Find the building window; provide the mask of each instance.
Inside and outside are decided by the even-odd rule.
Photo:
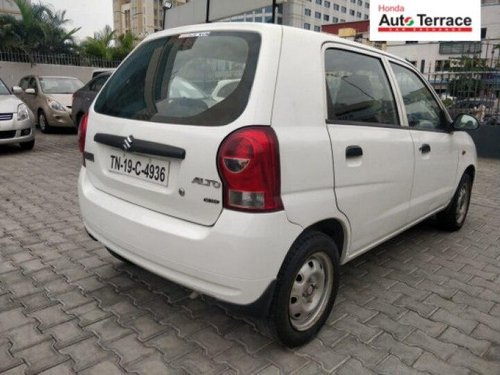
[[[335,11],[339,11],[340,7],[338,4],[334,4],[333,7]]]
[[[352,1],[350,2],[355,4],[356,2],[356,0],[350,0]]]
[[[364,17],[365,20],[368,20],[369,18],[369,16],[365,14]]]
[[[326,1],[325,0],[324,5],[326,8],[330,8],[331,6],[331,2],[330,1]]]
[[[311,29],[311,25],[308,23],[304,23],[304,29],[309,30]]]
[[[305,8],[305,15],[307,16],[311,16],[311,9]]]
[[[330,16],[326,14],[324,14],[323,17],[324,21],[329,21],[330,20]]]
[[[318,32],[322,30],[321,29],[320,26],[314,26],[314,31]]]
[[[405,44],[418,44],[418,41],[406,41]]]
[[[370,7],[369,3],[365,2],[365,8],[369,8]]]
[[[358,0],[358,5],[361,6],[363,5],[363,1],[362,0]]]
[[[350,11],[349,9],[349,13],[351,16],[355,16],[355,11],[351,9]]]
[[[340,19],[340,23],[344,23],[347,21],[344,19]]]
[[[332,17],[332,22],[334,23],[338,23],[339,19],[336,17]]]
[[[441,71],[449,71],[450,69],[450,60],[436,60],[435,63],[435,70],[436,72]]]
[[[481,28],[481,39],[485,39],[487,34],[487,28]]]
[[[316,4],[322,5],[322,0],[316,0]]]
[[[321,13],[319,12],[315,12],[315,18],[317,19],[321,19]]]
[[[347,11],[347,8],[343,6],[341,8],[341,12],[344,13],[348,12]]]
[[[357,12],[356,15],[357,18],[361,18],[362,16],[361,12]]]
[[[459,55],[472,54],[481,53],[481,42],[440,42],[439,47],[439,54],[452,54]]]

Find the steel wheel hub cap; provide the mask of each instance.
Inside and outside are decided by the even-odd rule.
[[[333,266],[331,260],[328,255],[323,252],[319,252],[312,255],[307,259],[299,270],[295,277],[290,294],[289,301],[289,316],[291,325],[296,329],[302,331],[309,329],[319,320],[325,310],[331,295],[333,282]]]

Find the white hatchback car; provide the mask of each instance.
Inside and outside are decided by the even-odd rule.
[[[79,199],[84,224],[90,235],[105,245],[114,254],[193,290],[233,304],[257,307],[266,314],[280,340],[290,346],[304,344],[316,334],[330,314],[339,284],[339,266],[434,214],[445,229],[456,230],[464,224],[476,168],[476,151],[470,136],[462,130],[478,127],[477,119],[464,114],[452,121],[435,92],[410,63],[384,52],[326,34],[273,25],[222,23],[178,28],[148,36],[120,66],[101,91],[81,129],[80,145],[84,160],[79,179]],[[176,76],[209,92],[222,80],[238,79],[238,86],[219,102],[208,97],[170,96],[169,88]]]

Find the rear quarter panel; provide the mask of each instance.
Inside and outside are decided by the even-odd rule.
[[[340,220],[345,230],[346,237],[348,240],[348,220],[337,208],[334,190],[333,160],[330,140],[326,124],[326,97],[322,45],[322,39],[317,37],[312,32],[310,39],[302,32],[286,27],[284,31],[272,119],[272,125],[278,137],[280,150],[282,199],[288,219],[292,222],[306,228],[322,220],[334,218]],[[347,241],[345,241],[343,251],[347,246]]]

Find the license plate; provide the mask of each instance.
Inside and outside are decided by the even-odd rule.
[[[111,153],[109,161],[109,171],[115,173],[132,177],[146,181],[166,186],[168,185],[169,167],[171,162],[136,155],[124,153],[120,155]]]

